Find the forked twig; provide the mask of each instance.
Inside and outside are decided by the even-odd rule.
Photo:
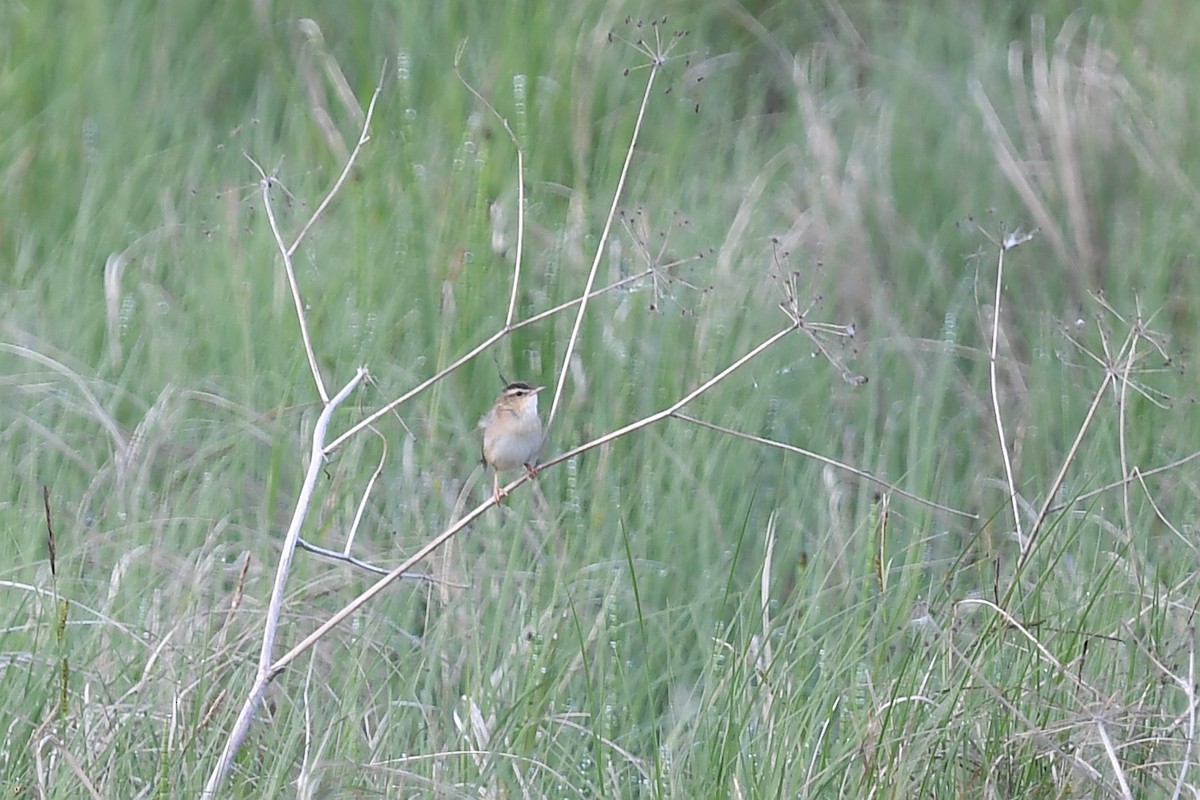
[[[369,128],[383,83],[386,64],[371,99],[358,142],[349,157],[341,173],[322,201],[301,229],[290,246],[285,244],[270,198],[270,192],[277,182],[275,177],[267,174],[261,165],[247,153],[243,155],[260,175],[259,185],[267,218],[278,249],[283,259],[285,271],[298,321],[302,341],[312,376],[322,402],[328,404],[329,398],[315,354],[293,262],[293,255],[308,232],[322,215],[344,183],[364,145],[370,140]]]
[[[248,731],[254,714],[273,675],[269,670],[290,566],[311,501],[312,494],[324,462],[324,440],[333,413],[339,406],[367,376],[367,371],[361,367],[352,379],[325,405],[314,427],[308,467],[282,547],[274,583],[265,618],[257,674],[205,787],[203,797],[212,798],[223,782]]]
[[[281,656],[264,671],[268,683],[330,631],[463,529],[495,504],[495,499],[489,496],[484,502],[466,514],[420,548],[411,556],[347,604],[285,654]],[[794,323],[777,332],[737,359],[731,364],[671,405],[655,413],[571,449],[539,465],[541,471],[634,432],[675,414],[689,403],[712,388],[742,366],[796,330],[799,326]],[[530,478],[523,474],[503,490],[505,495]]]

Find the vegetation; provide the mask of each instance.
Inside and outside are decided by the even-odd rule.
[[[450,3],[106,2],[72,6],[12,2],[0,7],[0,560],[0,783],[9,797],[236,797],[1191,797],[1196,791],[1197,441],[1195,404],[1197,143],[1190,33],[1200,26],[1192,3],[895,3],[861,0],[814,4]],[[495,508],[476,470],[479,420],[503,385],[499,374],[543,384],[544,469]],[[268,638],[268,664],[298,645],[370,586],[469,512],[472,523],[301,650],[267,683],[243,741],[232,735]],[[370,371],[333,413],[326,445],[401,396],[410,396],[312,463],[322,405],[313,365],[330,395]],[[297,550],[285,575],[277,636],[267,633],[274,579],[298,505],[303,542],[356,560]],[[273,222],[285,246],[306,231],[290,261],[303,302],[298,315]]]

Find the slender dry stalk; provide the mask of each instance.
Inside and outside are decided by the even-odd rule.
[[[1125,800],[1133,800],[1133,796],[1113,744],[1102,719],[1096,718],[1093,722],[1101,739],[1104,750],[1118,782],[1121,792],[1121,797]]]
[[[297,317],[302,344],[309,364],[310,371],[322,403],[328,404],[329,396],[318,366],[304,309],[304,302],[301,295],[293,264],[278,224],[270,197],[271,193],[277,182],[274,176],[268,175],[260,164],[248,154],[242,154],[260,175],[259,185],[268,221],[279,251],[283,254],[284,268]]]
[[[345,557],[350,557],[353,544],[367,506],[367,502],[375,485],[383,471],[387,459],[388,447],[386,437],[373,429],[382,444],[382,450],[375,469],[364,488],[342,551]]]
[[[274,583],[264,623],[258,668],[254,682],[245,700],[206,784],[203,797],[212,799],[221,786],[245,737],[264,692],[274,675],[270,670],[280,614],[291,563],[312,498],[312,494],[324,463],[325,438],[333,414],[340,405],[366,377],[367,371],[361,367],[355,375],[325,406],[314,427],[308,467],[282,547]]]
[[[1196,451],[1188,455],[1170,462],[1161,466],[1145,470],[1138,470],[1135,475],[1128,475],[1118,480],[1059,503],[1050,508],[1050,513],[1057,513],[1064,510],[1070,506],[1085,502],[1107,492],[1121,487],[1131,481],[1136,480],[1144,482],[1144,479],[1178,469],[1200,457],[1200,451]]]
[[[1194,749],[1197,724],[1197,699],[1195,667],[1195,642],[1194,636],[1188,653],[1188,670],[1186,678],[1181,678],[1173,674],[1171,676],[1186,697],[1188,702],[1186,714],[1187,721],[1185,750],[1181,763],[1181,769],[1172,796],[1172,800],[1178,800],[1186,784],[1186,777],[1191,764]]]
[[[286,245],[278,225],[270,195],[277,180],[266,173],[260,164],[248,154],[242,154],[260,175],[260,189],[265,210],[271,230],[283,259],[285,271],[292,297],[300,330],[301,338],[312,376],[322,402],[328,405],[329,396],[319,369],[314,351],[293,262],[294,253],[309,231],[321,217],[343,185],[364,145],[370,140],[369,128],[383,83],[382,73],[372,96],[359,138],[336,181],[290,245]]]
[[[1019,558],[1011,586],[1015,586],[1033,551],[1039,535],[1044,527],[1051,506],[1054,499],[1065,480],[1067,472],[1077,456],[1083,440],[1090,428],[1100,404],[1112,379],[1111,373],[1107,373],[1095,393],[1091,404],[1058,473],[1049,488],[1042,506],[1030,529]]]
[[[714,424],[682,413],[676,413],[671,416],[683,421],[737,438],[795,453],[851,474],[919,504],[948,513],[970,519],[978,519],[978,515],[934,502],[909,492],[866,471],[801,447],[757,436]]]
[[[552,402],[543,433],[543,442],[549,437],[561,400],[569,372],[569,368],[578,340],[583,321],[599,266],[606,250],[607,242],[622,194],[634,153],[636,149],[654,83],[659,71],[666,62],[666,53],[660,46],[655,51],[645,51],[650,57],[648,77],[618,180],[600,236],[597,242],[593,259],[582,294],[583,299],[579,306],[557,378]],[[652,23],[657,37],[659,27]]]
[[[375,108],[382,89],[387,66],[385,61],[378,81],[373,92],[363,124],[359,139],[335,182],[308,220],[302,227],[286,250],[286,258],[290,260],[306,237],[339,192],[351,173],[354,164],[363,147],[370,141],[369,131]]]
[[[1118,437],[1119,459],[1122,477],[1127,478],[1137,471],[1137,466],[1130,468],[1127,439],[1128,399],[1128,390],[1130,386],[1130,377],[1137,354],[1138,337],[1135,333],[1128,347],[1128,354],[1120,374],[1120,384],[1118,392]],[[1131,544],[1133,535],[1133,519],[1131,499],[1131,481],[1122,480],[1122,508],[1124,524],[1123,536],[1126,544]],[[1137,558],[1130,560],[1136,583],[1141,586],[1142,582]]]
[[[1000,333],[1001,307],[1003,294],[1004,264],[1005,254],[1011,249],[1030,240],[1033,234],[1014,234],[1006,236],[999,246],[999,250],[996,274],[996,285],[993,307],[991,341],[989,351],[989,383],[994,416],[1010,502],[1014,519],[1015,533],[1023,554],[1026,550],[1027,546],[1022,527],[1020,507],[1011,457],[1006,437],[999,395],[998,364],[998,348]]]

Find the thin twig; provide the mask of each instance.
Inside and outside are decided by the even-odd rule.
[[[682,413],[674,413],[672,417],[715,431],[756,443],[798,454],[835,468],[845,471],[903,497],[930,508],[970,519],[978,519],[978,515],[940,504],[906,491],[895,485],[875,476],[869,472],[809,450],[793,445],[749,434],[701,420]]]
[[[343,555],[348,559],[370,496],[373,488],[381,474],[386,463],[388,450],[387,439],[377,431],[372,429],[382,444],[382,451],[376,467],[363,491],[343,549]]]
[[[305,308],[294,269],[293,256],[301,242],[330,204],[343,185],[364,145],[370,140],[369,130],[377,100],[381,92],[386,70],[386,60],[379,81],[374,90],[358,141],[346,162],[339,177],[298,233],[290,246],[285,245],[274,211],[270,196],[271,189],[275,183],[275,177],[267,175],[263,168],[249,155],[244,155],[260,174],[260,188],[269,224],[282,258],[298,321],[302,341],[311,372],[319,395],[323,403],[328,404],[329,398],[315,354],[305,312]]]
[[[1106,372],[1103,380],[1097,391],[1073,442],[1054,480],[1048,490],[1040,510],[1032,526],[1019,558],[1008,595],[1010,595],[1031,555],[1038,536],[1043,527],[1054,499],[1065,480],[1066,474],[1075,459],[1113,376],[1111,372]]]
[[[557,378],[553,399],[544,429],[543,442],[547,439],[554,422],[569,373],[569,368],[577,343],[593,285],[606,249],[608,239],[639,137],[654,82],[661,65],[660,59],[655,58],[651,62],[644,94],[637,114],[624,161],[600,237],[597,242],[593,259],[571,333]]]
[[[1195,677],[1195,637],[1193,633],[1188,655],[1188,674],[1186,680],[1170,674],[1187,698],[1188,704],[1186,715],[1188,719],[1185,750],[1181,763],[1181,771],[1176,783],[1175,789],[1172,795],[1172,800],[1178,800],[1186,783],[1186,776],[1190,766],[1195,740],[1197,716],[1197,699]]]
[[[1121,790],[1121,795],[1124,800],[1134,800],[1129,787],[1112,742],[1108,735],[1107,730],[1102,720],[1098,718],[1093,720],[1098,732],[1104,749]]]
[[[349,564],[377,575],[385,575],[390,574],[390,570],[376,565],[345,553],[315,545],[300,537],[296,543],[297,547],[318,556],[332,560]],[[407,573],[399,577],[406,580],[420,580],[440,584],[445,582],[426,573]]]
[[[1137,475],[1130,475],[1121,479],[1057,504],[1050,509],[1050,513],[1056,513],[1063,510],[1072,505],[1087,501],[1104,493],[1118,488],[1135,479],[1139,480],[1176,469],[1200,457],[1200,450],[1179,459],[1149,470],[1139,471]]]
[[[305,311],[305,305],[301,295],[291,256],[284,242],[271,199],[271,190],[276,184],[276,177],[267,174],[259,163],[245,152],[244,156],[260,175],[259,185],[267,218],[278,249],[282,256],[284,264],[284,269],[296,314],[303,346],[312,376],[320,398],[324,404],[329,404],[329,396],[323,380],[312,343]]]
[[[1178,526],[1168,519],[1160,507],[1149,487],[1143,478],[1141,471],[1135,467],[1132,472],[1131,478],[1136,478],[1151,509],[1156,517],[1182,544],[1195,552],[1198,548],[1196,542],[1179,530]]]
[[[338,193],[348,177],[361,150],[370,140],[369,131],[377,101],[381,93],[387,69],[386,59],[381,70],[380,78],[375,87],[360,134],[359,139],[349,157],[339,177],[308,220],[298,233],[286,252],[288,260],[292,257],[306,236]]]
[[[581,453],[633,432],[668,417],[674,416],[689,403],[722,381],[730,374],[792,332],[799,329],[800,325],[794,323],[774,334],[749,351],[723,370],[667,408],[608,433],[556,456],[539,465],[539,469],[553,465],[573,458]],[[523,474],[504,491],[517,486],[529,478]]]
[[[996,288],[993,306],[992,332],[989,353],[989,379],[994,418],[1011,506],[1014,517],[1015,532],[1022,552],[1026,551],[1027,547],[1023,532],[1011,457],[1006,437],[1000,403],[997,369],[997,355],[999,339],[1004,270],[1004,258],[1007,248],[1005,243],[999,250],[996,279]]]
[[[1120,374],[1120,384],[1118,394],[1118,438],[1119,460],[1122,477],[1129,476],[1138,470],[1136,466],[1131,469],[1129,462],[1127,439],[1128,391],[1130,384],[1130,377],[1136,357],[1139,338],[1135,332],[1129,344],[1128,351],[1124,366]],[[1122,508],[1124,524],[1123,538],[1127,545],[1131,543],[1134,534],[1133,527],[1132,504],[1130,482],[1125,481],[1122,490]],[[1131,558],[1129,561],[1136,584],[1142,587],[1142,582],[1137,558]]]

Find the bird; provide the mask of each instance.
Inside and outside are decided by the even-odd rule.
[[[499,504],[505,495],[500,486],[498,473],[524,467],[530,478],[536,477],[538,472],[536,462],[542,443],[542,426],[538,411],[537,396],[544,388],[521,381],[506,384],[491,410],[480,419],[479,426],[482,430],[481,464],[493,470],[493,499]]]

